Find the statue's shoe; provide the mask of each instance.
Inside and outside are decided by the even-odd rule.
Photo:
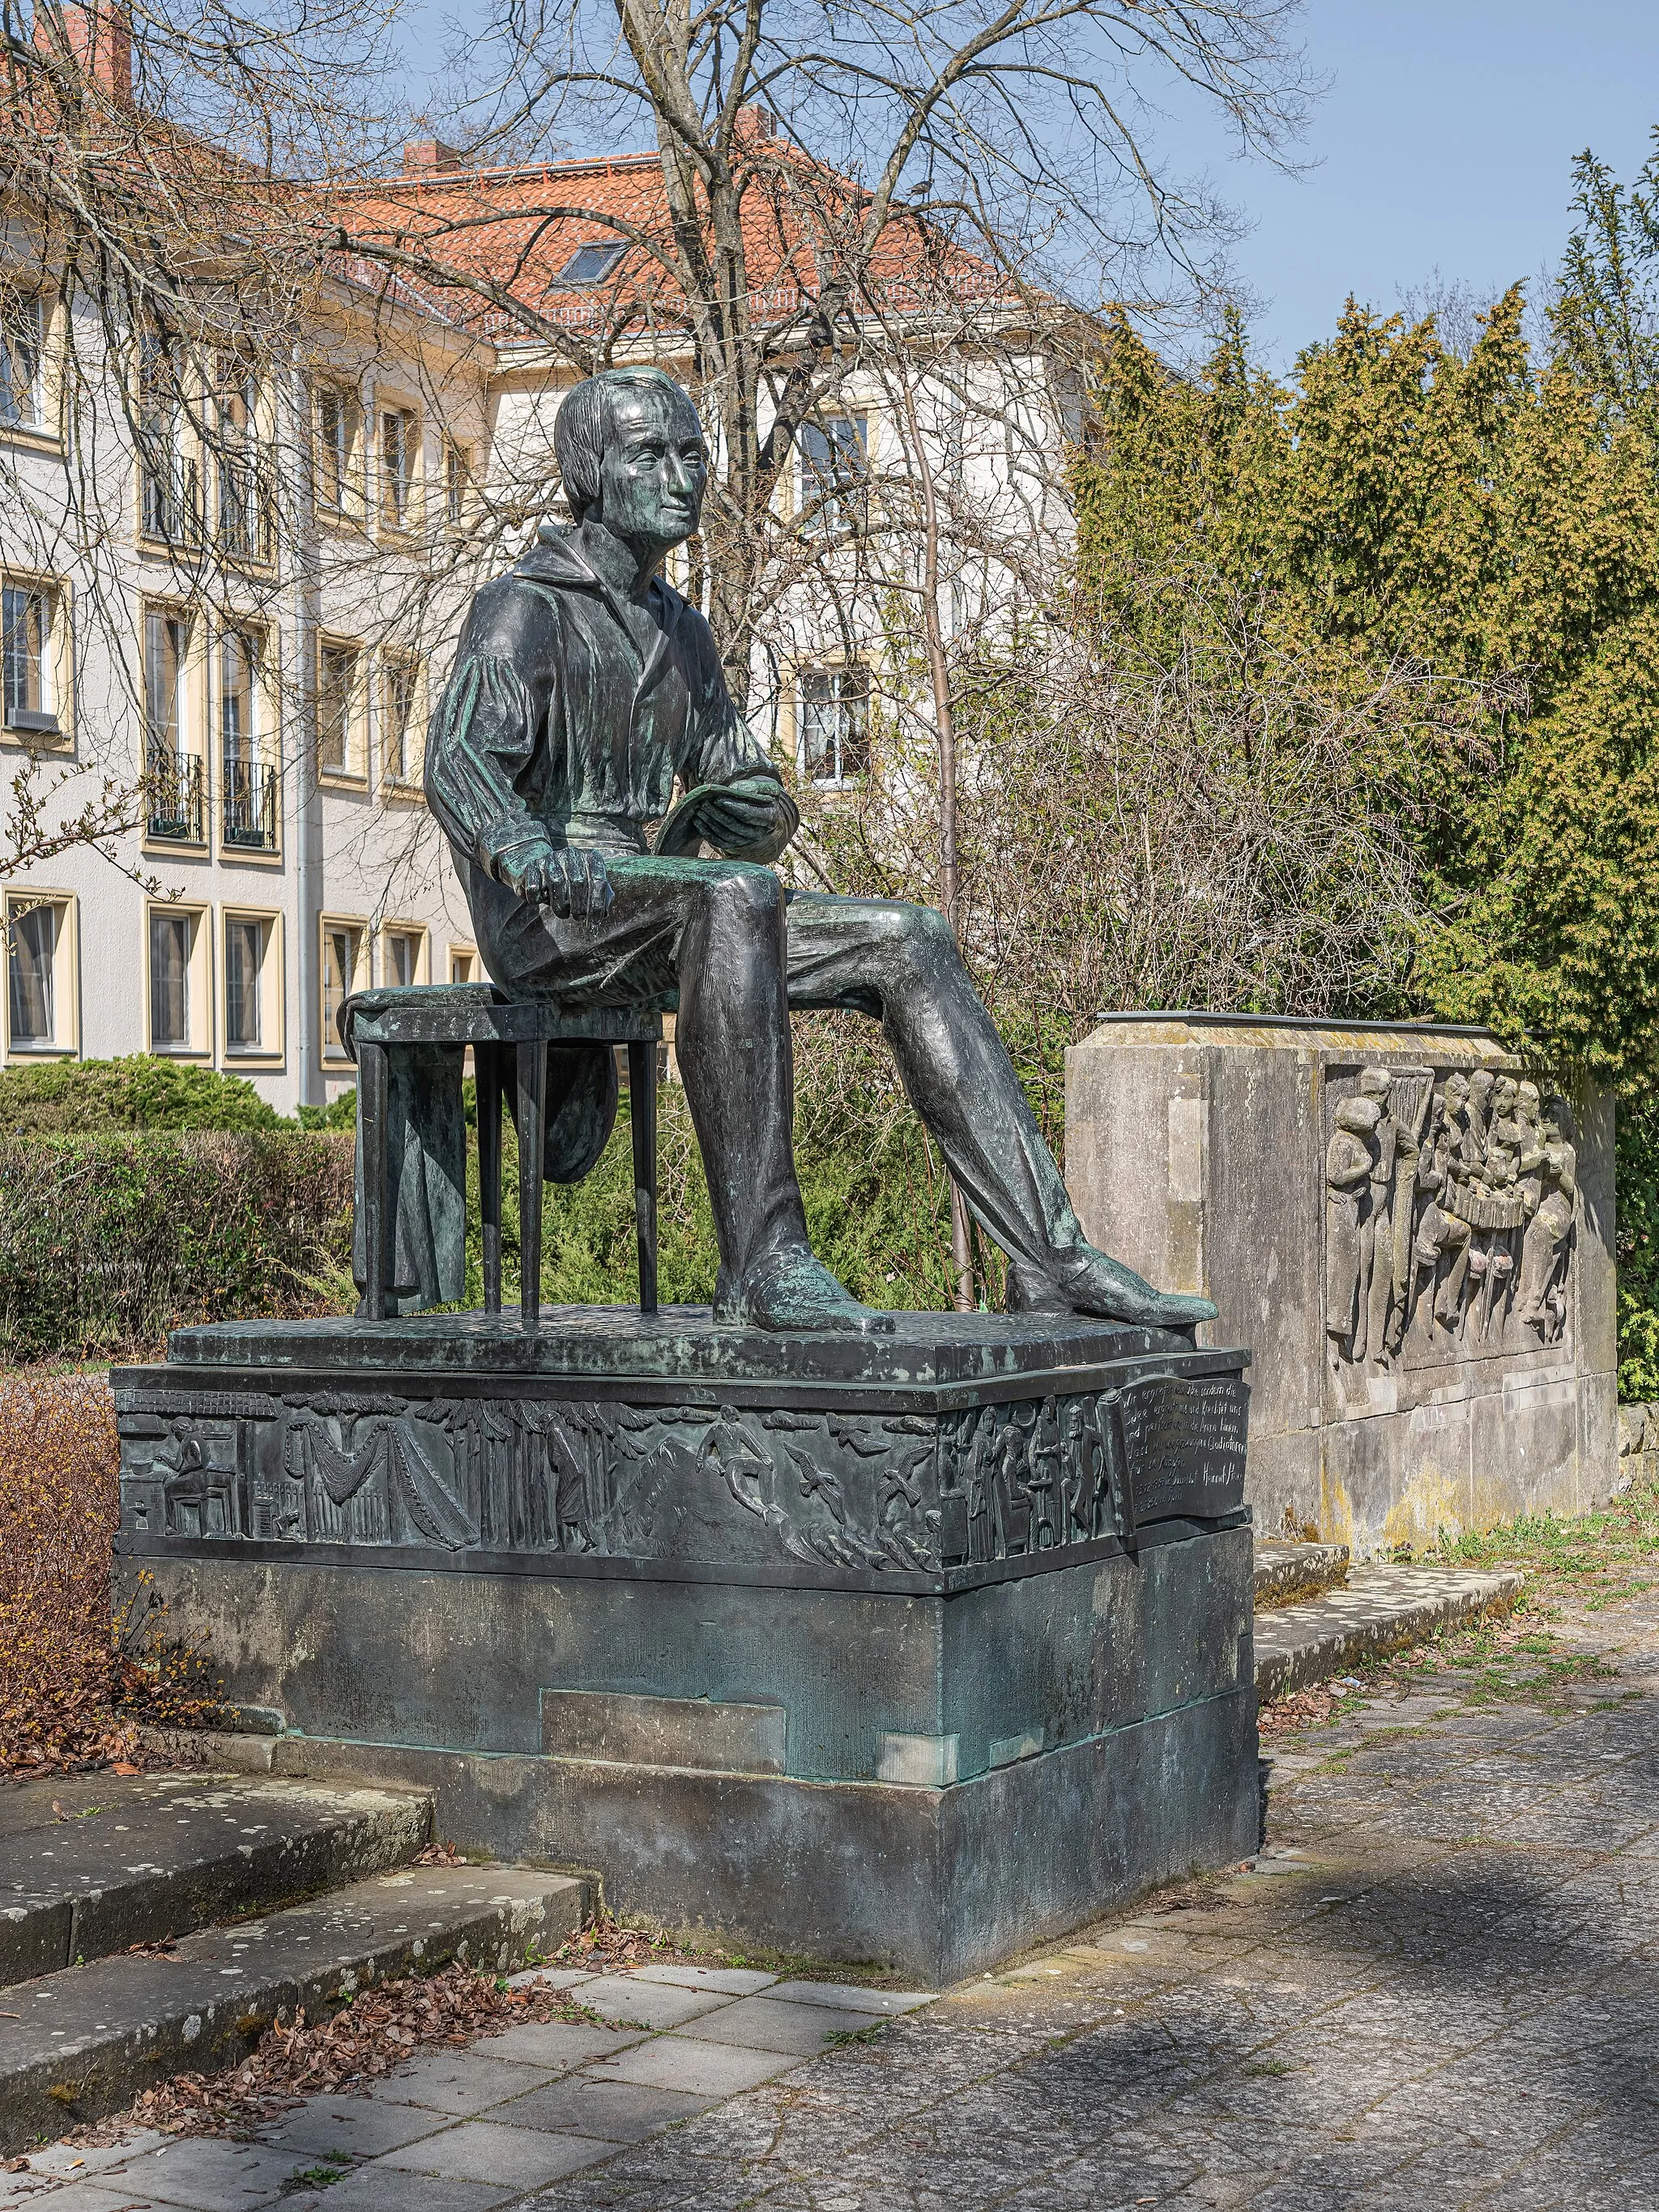
[[[1006,1305],[1009,1311],[1081,1313],[1134,1325],[1182,1330],[1218,1317],[1214,1303],[1197,1295],[1158,1292],[1133,1271],[1091,1247],[1084,1246],[1078,1254],[1051,1271],[1037,1269],[1026,1261],[1009,1260]]]
[[[713,1305],[715,1322],[781,1332],[836,1332],[871,1336],[894,1333],[892,1314],[867,1307],[856,1301],[806,1247],[789,1247],[760,1263],[740,1285],[732,1285],[722,1268]]]

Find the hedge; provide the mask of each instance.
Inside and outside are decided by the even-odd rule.
[[[170,1328],[241,1316],[289,1316],[349,1310],[352,1147],[349,1137],[278,1127],[273,1130],[126,1133],[58,1138],[0,1133],[0,1360],[145,1357],[159,1351]]]

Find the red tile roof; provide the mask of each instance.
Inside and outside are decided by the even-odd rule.
[[[450,149],[430,145],[410,149],[411,164],[403,175],[349,188],[336,203],[345,234],[365,261],[398,270],[441,312],[501,343],[534,341],[535,329],[512,311],[518,303],[544,322],[599,343],[623,333],[682,339],[689,324],[684,291],[671,267],[672,239],[661,163],[652,153],[473,171],[450,166]],[[826,267],[856,269],[863,256],[859,237],[869,197],[849,179],[770,140],[739,171],[746,284],[751,319],[775,326],[817,301]],[[860,289],[899,312],[945,293],[955,300],[1012,298],[1012,289],[986,263],[952,246],[914,216],[890,219],[871,252]],[[626,241],[636,234],[618,264],[598,283],[573,284],[562,276],[580,246]]]

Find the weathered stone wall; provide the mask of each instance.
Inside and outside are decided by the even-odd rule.
[[[1553,1101],[1486,1031],[1422,1025],[1322,1024],[1179,1015],[1109,1018],[1067,1055],[1067,1180],[1091,1237],[1164,1288],[1206,1291],[1221,1309],[1214,1340],[1253,1347],[1249,1492],[1263,1535],[1291,1527],[1349,1545],[1358,1559],[1532,1511],[1577,1512],[1611,1494],[1617,1478],[1612,1099],[1601,1093]]]
[[[1659,1482],[1659,1403],[1622,1405],[1618,1408],[1618,1459],[1616,1490],[1620,1495],[1638,1483],[1651,1484]]]

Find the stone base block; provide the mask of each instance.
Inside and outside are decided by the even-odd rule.
[[[610,1906],[678,1928],[843,1960],[881,1960],[937,1987],[1059,1936],[1161,1882],[1248,1856],[1257,1846],[1258,1802],[1249,1527],[1166,1529],[1140,1551],[954,1596],[726,1588],[146,1559],[172,1620],[208,1638],[230,1698],[289,1717],[289,1732],[267,1741],[270,1772],[434,1789],[441,1836],[497,1857],[598,1871]],[[637,1682],[647,1668],[677,1694],[556,1686],[562,1680]]]
[[[469,1850],[596,1872],[616,1910],[787,1951],[889,1964],[933,1984],[990,1967],[1166,1880],[1238,1859],[1256,1844],[1258,1796],[1242,1354],[1045,1316],[913,1316],[884,1344],[796,1346],[786,1377],[778,1351],[682,1315],[650,1333],[595,1320],[511,1341],[519,1373],[495,1365],[505,1334],[471,1329],[191,1333],[165,1368],[117,1375],[125,1505],[117,1585],[149,1576],[176,1632],[206,1644],[228,1701],[251,1717],[272,1772],[432,1786],[441,1833]]]

